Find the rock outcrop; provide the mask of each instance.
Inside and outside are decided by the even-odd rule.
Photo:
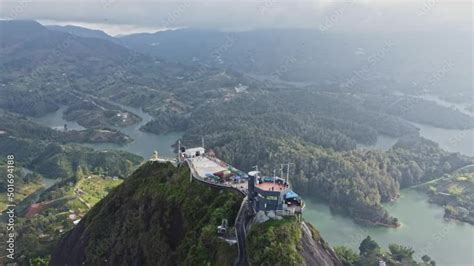
[[[337,257],[335,253],[328,245],[320,236],[318,231],[310,224],[302,221],[301,226],[302,236],[300,242],[300,246],[299,250],[304,260],[305,265],[332,266],[342,266],[342,264]]]

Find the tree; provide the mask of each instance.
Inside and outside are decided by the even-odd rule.
[[[370,236],[367,236],[361,243],[359,247],[359,251],[360,251],[359,255],[361,256],[366,255],[369,253],[371,253],[380,249],[378,243],[373,240],[372,240]]]
[[[45,266],[49,265],[50,257],[48,256],[46,257],[37,257],[29,260],[30,264],[30,265],[37,266]]]
[[[423,261],[427,263],[431,261],[431,258],[427,255],[423,255],[422,258]]]
[[[416,252],[411,248],[396,244],[390,244],[389,247],[390,252],[393,258],[398,261],[401,262],[412,262],[413,260],[412,256]]]
[[[75,177],[79,178],[83,178],[86,174],[81,165],[80,165],[76,168]]]
[[[359,258],[359,255],[350,248],[349,248],[345,246],[337,246],[333,248],[337,256],[341,261],[344,266],[350,266],[354,265],[358,262]]]
[[[428,264],[432,266],[436,266],[436,262],[433,260],[427,255],[423,255],[422,257],[422,261],[426,264]]]

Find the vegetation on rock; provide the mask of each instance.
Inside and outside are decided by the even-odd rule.
[[[424,255],[419,263],[413,257],[415,251],[411,248],[396,244],[390,244],[388,252],[384,250],[368,235],[360,244],[359,249],[359,253],[354,252],[352,249],[344,246],[338,246],[334,248],[337,255],[341,260],[344,266],[355,266],[380,265],[381,260],[389,266],[400,266],[404,265],[415,266],[432,266],[437,264],[426,255]]]
[[[253,225],[248,237],[248,250],[250,263],[254,265],[302,265],[303,259],[298,250],[298,245],[301,238],[300,223],[294,219],[288,219],[278,220],[270,220],[264,223]]]
[[[241,196],[233,192],[223,191],[198,183],[189,181],[189,170],[183,167],[177,169],[169,163],[164,164],[149,162],[140,168],[122,184],[96,205],[84,218],[75,229],[67,233],[57,245],[52,258],[52,263],[61,264],[73,261],[89,264],[102,263],[104,259],[115,265],[142,264],[140,265],[191,264],[203,265],[219,261],[226,265],[232,264],[236,253],[235,248],[228,248],[226,242],[218,238],[216,227],[224,217],[232,225],[241,203]],[[79,239],[88,239],[80,242]]]

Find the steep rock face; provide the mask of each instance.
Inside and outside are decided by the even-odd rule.
[[[232,225],[243,198],[238,194],[207,187],[201,183],[189,181],[189,172],[186,167],[176,168],[168,163],[148,162],[140,168],[92,209],[80,223],[60,240],[52,255],[51,265],[168,265],[189,264],[204,265],[208,263],[215,264],[232,264],[236,254],[236,246],[230,246],[217,236],[216,228],[223,218],[227,218]]]
[[[342,264],[338,258],[335,253],[328,245],[320,236],[318,231],[309,223],[303,222],[301,225],[302,236],[300,240],[299,246],[299,250],[304,261],[305,265],[332,266],[341,266]]]
[[[341,266],[342,264],[333,251],[328,245],[320,236],[318,231],[312,226],[305,222],[300,222],[297,218],[287,218],[280,220],[269,220],[263,223],[253,225],[248,235],[248,242],[247,249],[249,256],[250,263],[253,265],[292,265]]]

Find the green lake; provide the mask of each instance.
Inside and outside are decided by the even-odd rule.
[[[402,226],[398,228],[388,228],[363,226],[355,223],[349,217],[332,213],[326,204],[306,199],[305,219],[315,225],[325,240],[329,242],[331,246],[340,245],[347,245],[358,251],[359,244],[368,234],[386,249],[390,243],[396,243],[411,247],[416,251],[415,256],[419,261],[425,253],[437,261],[437,265],[463,266],[474,265],[474,225],[452,221],[446,221],[443,217],[443,208],[429,203],[426,195],[415,190],[407,189],[402,191],[400,199],[393,203],[385,204],[390,214],[401,220]]]

